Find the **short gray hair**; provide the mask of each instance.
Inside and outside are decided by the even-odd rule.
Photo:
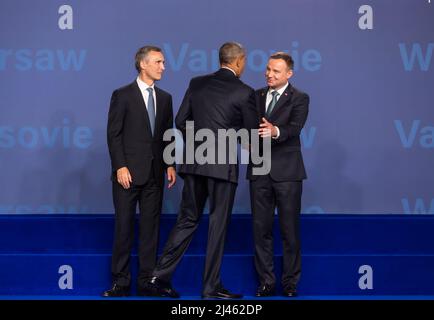
[[[145,46],[139,49],[138,50],[135,56],[135,66],[136,70],[140,73],[141,72],[140,63],[142,60],[146,58],[149,52],[154,51],[158,52],[162,52],[161,48],[160,48],[156,46],[148,45],[149,46]]]
[[[219,58],[220,64],[229,64],[233,62],[236,59],[241,56],[245,56],[246,52],[244,48],[240,43],[234,42],[226,42],[220,47],[219,52]]]

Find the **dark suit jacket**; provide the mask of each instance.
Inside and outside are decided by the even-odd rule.
[[[271,148],[271,168],[270,175],[273,180],[278,181],[295,181],[302,180],[307,178],[301,151],[300,137],[300,133],[306,121],[308,113],[309,97],[306,93],[300,91],[289,84],[273,109],[267,120],[280,129],[280,135],[278,139],[272,139]],[[265,87],[256,91],[256,103],[260,118],[265,117],[266,101],[266,96],[269,88]],[[252,165],[249,165],[247,172],[247,178],[254,180],[258,177],[252,174]]]
[[[143,97],[136,81],[130,84],[114,91],[111,98],[110,108],[108,118],[107,137],[112,166],[112,178],[115,178],[117,169],[124,167],[128,168],[132,176],[133,184],[140,185],[145,183],[150,175],[150,171],[153,167],[155,177],[158,184],[164,185],[164,171],[167,167],[163,160],[163,151],[166,145],[171,142],[163,142],[163,135],[166,129],[173,129],[173,121],[172,98],[170,94],[154,86],[156,97],[156,114],[154,136],[152,136],[149,119],[145,103]]]
[[[192,79],[186,92],[180,108],[175,119],[176,127],[183,132],[185,142],[186,126],[186,121],[194,121],[194,131],[205,128],[211,130],[217,136],[218,129],[233,129],[237,130],[241,128],[249,129],[258,126],[257,116],[254,97],[254,90],[245,84],[229,70],[223,68],[212,74],[198,77]],[[195,160],[195,164],[185,164],[185,148],[184,151],[184,163],[179,166],[178,171],[182,177],[183,174],[194,174],[221,179],[232,182],[237,183],[238,179],[238,163],[232,164],[228,163],[229,152],[226,152],[226,164],[218,164],[218,149],[216,144],[214,144],[215,160],[215,164],[198,164]],[[197,147],[204,142],[197,142],[195,145],[195,151]]]

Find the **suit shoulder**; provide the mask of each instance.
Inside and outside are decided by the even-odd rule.
[[[122,95],[128,94],[130,92],[132,85],[132,83],[125,85],[114,90],[113,92],[114,96],[116,94],[117,96]]]
[[[159,87],[155,87],[158,93],[159,94],[164,97],[168,98],[172,98],[171,94],[168,92],[164,90]]]
[[[297,96],[304,97],[308,98],[309,100],[309,95],[305,92],[293,86],[292,85],[293,94]]]

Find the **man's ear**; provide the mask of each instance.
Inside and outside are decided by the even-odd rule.
[[[287,74],[287,79],[291,78],[293,75],[293,70],[290,69]]]

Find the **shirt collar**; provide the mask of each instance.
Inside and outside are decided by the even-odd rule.
[[[269,94],[271,94],[271,92],[276,91],[278,91],[276,92],[280,95],[278,96],[281,96],[288,86],[289,84],[289,82],[288,82],[284,85],[286,86],[284,86],[278,90],[276,90],[269,88],[268,93]]]
[[[221,68],[230,70],[235,76],[237,76],[236,72],[232,69],[226,66],[222,66]]]
[[[138,84],[139,88],[141,91],[145,91],[149,88],[155,89],[154,88],[155,83],[154,83],[150,86],[148,85],[140,79],[140,76],[138,76],[136,80],[137,84]]]

